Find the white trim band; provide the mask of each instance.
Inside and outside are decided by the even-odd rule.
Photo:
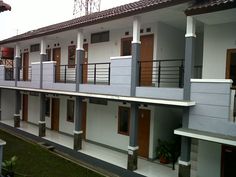
[[[191,79],[191,82],[194,83],[228,83],[232,84],[234,82],[230,79]]]
[[[196,38],[197,37],[196,34],[192,33],[189,33],[185,35],[186,39],[188,37],[192,37]]]
[[[186,161],[179,160],[178,164],[179,163],[181,165],[187,166],[191,165],[191,164],[190,160],[189,162],[184,162]]]
[[[18,117],[19,116],[20,117],[22,115],[18,114],[14,114],[14,117]]]
[[[136,44],[141,44],[141,41],[132,41],[132,44],[138,43]]]
[[[45,53],[40,53],[40,55],[48,55]]]
[[[76,48],[76,51],[80,50],[84,51],[84,48]]]
[[[130,146],[128,146],[128,150],[130,150],[134,151],[139,149],[139,146],[134,147]]]
[[[83,134],[83,131],[75,131],[76,130],[72,131],[75,133],[73,134]]]
[[[46,124],[46,121],[38,121],[39,124]]]

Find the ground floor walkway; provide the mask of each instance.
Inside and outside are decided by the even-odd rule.
[[[120,152],[115,151],[108,148],[102,147],[98,145],[84,141],[83,142],[83,149],[79,151],[79,152],[90,156],[104,161],[125,169],[126,169],[127,165],[127,154]],[[150,177],[177,177],[177,168],[176,170],[172,170],[171,166],[166,166],[153,162],[148,161],[144,159],[139,158],[138,161],[138,168],[135,172],[142,175]],[[46,137],[42,138],[44,139],[66,147],[72,149],[73,147],[73,136],[67,135],[60,133],[47,129],[46,132]],[[24,122],[21,122],[21,127],[19,128],[18,129],[36,136],[38,136],[38,127],[39,126]],[[0,122],[6,125],[12,126],[13,128],[14,124],[13,120],[2,120]]]

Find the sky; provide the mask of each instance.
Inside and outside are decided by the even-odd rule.
[[[74,0],[5,0],[3,1],[11,5],[12,9],[11,11],[7,11],[0,14],[0,40],[19,34],[35,29],[49,25],[68,20],[74,18],[73,13],[73,8]],[[101,0],[101,10],[103,10],[124,4],[131,2],[138,1],[136,0]]]

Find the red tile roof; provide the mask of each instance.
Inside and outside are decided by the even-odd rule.
[[[1,0],[0,1],[0,12],[6,11],[9,10],[10,11],[11,10],[11,6],[6,3],[5,3]]]
[[[56,33],[81,27],[90,25],[104,22],[113,20],[138,14],[150,11],[167,7],[183,3],[188,1],[190,0],[142,0],[123,5],[113,8],[99,12],[94,13],[89,15],[80,17],[78,18],[63,22],[48,26],[27,32],[23,34],[19,35],[0,41],[0,45],[12,42],[15,42],[28,39],[39,37]]]
[[[216,11],[224,10],[232,8],[236,8],[236,0],[196,0],[194,4],[187,9],[186,8],[185,14],[189,16],[190,15],[194,15],[199,14],[208,13]]]

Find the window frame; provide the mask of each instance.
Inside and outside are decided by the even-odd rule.
[[[34,44],[30,45],[30,51],[31,53],[35,52],[39,52],[40,50],[40,44],[38,43],[36,44]]]
[[[125,37],[127,38],[122,38],[121,41],[121,45],[120,52],[121,56],[128,56],[132,55],[132,37]],[[130,51],[130,55],[124,55],[123,47],[124,43],[122,43],[126,41],[130,41],[131,42]]]
[[[103,32],[93,33],[91,35],[91,42],[90,40],[91,44],[92,44],[104,42],[109,42],[110,40],[110,31],[101,31]],[[105,34],[106,36],[107,34],[106,38],[103,38]],[[99,38],[95,40],[94,38],[96,37]]]
[[[118,134],[129,136],[130,126],[130,107],[119,106],[118,109],[118,129],[117,127],[118,131]],[[128,110],[128,118],[127,123],[128,121],[128,128],[127,126],[128,131],[126,132],[120,130],[121,120],[121,116],[120,118],[121,114],[121,111],[124,110]]]
[[[72,122],[73,123],[74,122],[75,114],[75,100],[69,99],[67,99],[67,112],[66,116],[67,118],[67,122]],[[68,112],[69,108],[68,110],[69,102],[73,103],[72,110],[73,108],[72,115],[73,116],[70,120],[68,113],[69,115],[69,110]]]
[[[68,46],[68,68],[75,68],[76,53],[76,45],[72,45]],[[73,55],[71,56],[70,57],[70,53],[71,55],[70,50],[74,50],[74,51],[74,57],[73,56]],[[75,58],[73,60],[72,59],[72,58]],[[72,63],[69,62],[71,62],[72,60]]]

